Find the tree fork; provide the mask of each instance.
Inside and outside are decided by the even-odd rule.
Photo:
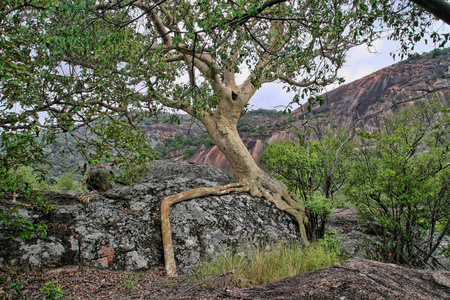
[[[233,183],[224,186],[220,186],[205,188],[199,188],[183,192],[167,197],[161,201],[160,209],[161,219],[161,226],[163,242],[163,248],[166,272],[168,277],[176,277],[176,266],[173,247],[169,213],[171,205],[184,201],[207,196],[214,195],[222,195],[232,193],[240,193],[249,191],[248,187],[241,183]]]

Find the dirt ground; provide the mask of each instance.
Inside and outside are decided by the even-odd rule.
[[[88,268],[84,267],[71,266],[53,270],[46,270],[38,272],[16,273],[12,270],[1,270],[0,275],[0,299],[43,299],[46,292],[41,290],[48,282],[57,281],[61,286],[62,295],[61,299],[159,299],[227,299],[228,291],[232,289],[236,290],[236,285],[225,275],[218,275],[194,283],[192,276],[181,275],[174,279],[166,278],[164,268],[143,272],[120,272]]]

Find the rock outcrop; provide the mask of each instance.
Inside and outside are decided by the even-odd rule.
[[[386,264],[359,258],[354,258],[327,268],[282,279],[263,286],[239,290],[231,293],[230,298],[237,299],[346,299],[409,299],[413,300],[422,299],[450,299],[450,272],[442,271],[435,272],[411,269],[392,264]]]
[[[129,270],[148,269],[163,264],[161,233],[157,210],[159,202],[167,196],[192,188],[214,186],[229,183],[228,177],[216,168],[164,161],[155,161],[146,179],[132,188],[128,187],[113,188],[102,194],[84,195],[85,203],[79,201],[79,195],[48,193],[47,198],[54,203],[54,210],[46,216],[29,209],[20,209],[20,214],[28,217],[37,222],[44,220],[49,228],[47,238],[19,239],[6,239],[8,232],[0,232],[0,265],[12,265],[31,268],[58,267],[66,265],[81,265],[119,270]],[[212,257],[223,249],[253,245],[264,242],[273,242],[279,239],[299,240],[296,222],[288,215],[278,210],[273,204],[262,198],[256,198],[246,194],[228,194],[230,195],[206,197],[176,204],[171,209],[171,217],[175,254],[179,267],[185,269],[196,264],[203,256]],[[10,204],[10,199],[0,199],[1,211]]]
[[[331,119],[335,126],[341,127],[352,125],[358,120],[357,127],[370,132],[376,132],[385,121],[387,114],[396,112],[406,105],[411,105],[414,101],[434,97],[441,99],[444,105],[449,107],[450,95],[450,50],[446,49],[421,55],[413,56],[407,60],[400,62],[377,71],[362,78],[341,86],[321,96],[326,101],[323,106],[317,105],[312,108],[312,113],[308,118],[315,120],[327,117]],[[307,112],[305,108],[299,108],[292,113],[296,120],[303,112]]]

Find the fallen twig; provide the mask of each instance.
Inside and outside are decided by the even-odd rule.
[[[225,277],[230,274],[234,274],[237,270],[236,268],[234,269],[224,273],[215,275],[205,279],[193,285],[181,292],[167,299],[170,300],[175,299],[181,296],[187,292],[209,281],[214,280],[221,277]]]

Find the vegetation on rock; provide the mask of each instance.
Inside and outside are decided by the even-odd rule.
[[[422,101],[390,118],[380,134],[359,133],[361,143],[358,147],[353,160],[353,165],[346,192],[366,221],[374,221],[382,227],[383,242],[380,246],[381,256],[393,261],[421,266],[425,265],[436,250],[441,240],[450,229],[450,128],[449,109],[442,106],[438,100]],[[441,232],[436,231],[437,224],[441,224]]]

